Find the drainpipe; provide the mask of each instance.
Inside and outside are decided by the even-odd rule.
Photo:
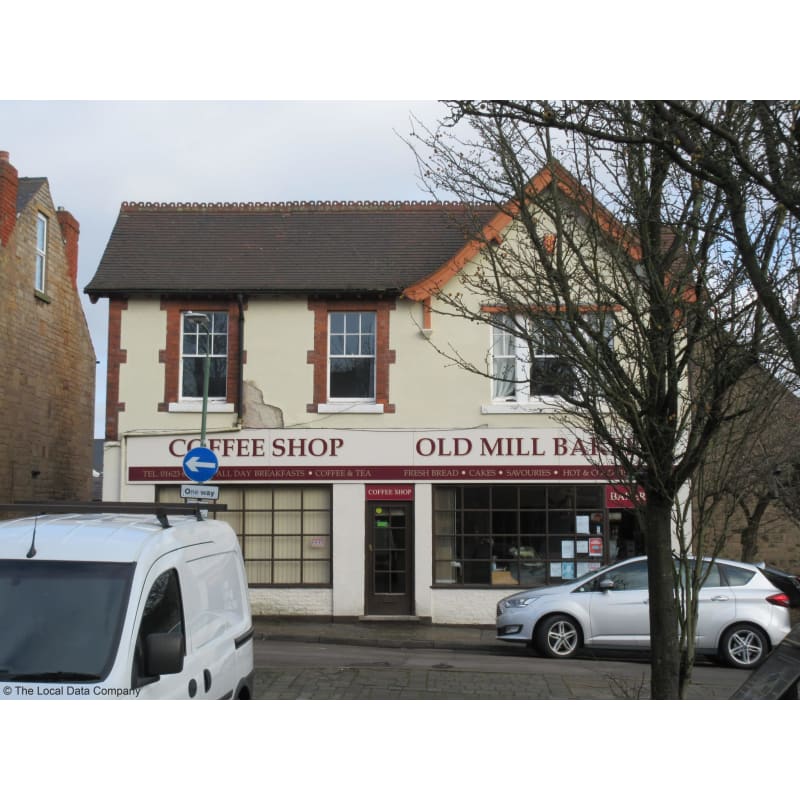
[[[237,425],[240,429],[243,424],[243,366],[244,344],[244,325],[245,321],[244,312],[244,299],[241,293],[237,297],[239,312],[239,318],[238,345],[239,349],[238,370],[239,371],[238,378],[237,421]]]

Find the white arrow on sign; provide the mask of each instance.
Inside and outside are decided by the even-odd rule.
[[[200,461],[198,457],[192,457],[185,462],[186,468],[193,472],[203,469],[215,469],[217,465],[213,462],[208,462]]]

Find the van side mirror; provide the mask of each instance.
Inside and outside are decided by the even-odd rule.
[[[599,587],[603,592],[608,591],[613,589],[615,584],[613,580],[609,578],[605,578],[599,582]]]
[[[184,635],[178,632],[171,632],[167,633],[152,633],[146,637],[144,659],[146,675],[154,677],[164,674],[173,674],[180,673],[183,668],[185,646]]]

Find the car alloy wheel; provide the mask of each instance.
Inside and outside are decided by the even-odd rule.
[[[726,662],[732,667],[752,669],[762,662],[767,654],[769,646],[763,633],[753,626],[742,624],[732,628],[724,634],[722,642],[722,655]]]
[[[578,648],[580,640],[579,631],[574,621],[565,615],[557,615],[546,619],[536,630],[536,650],[549,657],[558,658],[567,658],[572,656]]]

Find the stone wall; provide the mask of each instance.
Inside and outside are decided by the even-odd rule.
[[[0,452],[0,502],[43,499],[90,500],[92,488],[92,457],[95,377],[95,355],[75,282],[77,264],[71,264],[67,251],[77,260],[77,222],[68,214],[69,230],[62,230],[58,212],[54,208],[47,181],[43,180],[22,209],[0,246],[0,278],[4,287],[0,297]],[[35,291],[36,229],[39,212],[48,219],[46,278],[43,292]]]

